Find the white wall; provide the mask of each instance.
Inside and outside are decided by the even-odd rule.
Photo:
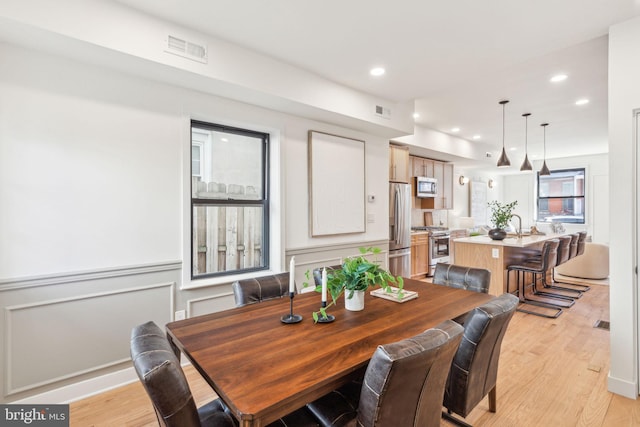
[[[281,132],[286,200],[286,248],[294,248],[386,238],[388,141],[380,137],[295,117],[191,91],[160,84],[6,45],[0,45],[1,54],[7,63],[0,71],[1,152],[0,161],[0,197],[3,206],[0,227],[0,279],[183,259],[182,237],[188,230],[183,230],[183,194],[188,192],[183,171],[187,167],[189,118]],[[375,222],[367,224],[367,233],[311,239],[308,229],[307,135],[309,128],[366,140],[367,194],[376,194],[376,203],[367,203],[367,212],[374,216]]]
[[[181,259],[181,193],[182,171],[181,159],[182,123],[178,93],[171,89],[161,91],[152,83],[121,77],[100,69],[85,67],[3,45],[0,49],[4,64],[0,71],[0,179],[1,220],[0,225],[0,278],[30,276]]]
[[[635,205],[637,198],[637,188],[634,181],[636,171],[633,110],[640,108],[640,85],[638,79],[640,73],[640,17],[611,27],[609,35],[609,104],[610,226],[610,269],[611,365],[609,375],[609,390],[635,399],[638,394],[638,359],[637,276],[633,273],[637,263],[634,245],[634,233],[637,229],[635,217]]]
[[[128,367],[128,335],[131,327],[150,318],[164,325],[177,309],[197,314],[233,307],[230,278],[218,280],[216,286],[184,288],[189,279],[189,163],[191,118],[264,131],[272,133],[274,184],[272,241],[280,242],[272,257],[274,271],[286,270],[288,253],[303,254],[309,267],[322,262],[329,256],[354,254],[361,244],[387,245],[388,142],[384,137],[299,117],[35,51],[0,43],[0,94],[0,309],[9,314],[0,317],[0,377],[24,360],[20,344],[45,330],[48,323],[58,328],[46,352],[30,353],[28,360],[39,368],[12,370],[12,383],[2,381],[0,403],[21,399]],[[375,221],[367,223],[366,232],[311,239],[308,226],[307,133],[310,129],[365,140],[366,193],[376,195],[376,203],[366,203],[367,211]],[[117,329],[106,320],[118,315]],[[101,351],[107,335],[110,352]],[[67,315],[71,306],[79,307],[70,319]],[[78,332],[85,326],[90,324],[91,334]],[[57,370],[48,369],[53,356]],[[139,308],[141,299],[151,303]]]

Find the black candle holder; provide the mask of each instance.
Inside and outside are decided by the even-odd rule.
[[[322,311],[319,316],[317,322],[318,323],[330,323],[334,321],[335,320],[335,316],[328,314],[322,315]],[[326,308],[327,304],[327,302],[323,300],[321,304],[322,308]]]
[[[289,294],[290,298],[290,313],[286,314],[281,317],[281,322],[286,324],[290,324],[297,323],[301,322],[303,318],[301,315],[293,314],[293,301],[295,293],[294,292],[290,292]]]

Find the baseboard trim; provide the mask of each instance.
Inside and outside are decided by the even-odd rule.
[[[17,404],[67,404],[94,396],[138,381],[139,380],[133,366],[125,369],[76,383],[43,393],[8,403]],[[184,367],[191,364],[186,358],[182,357],[181,365]]]
[[[133,367],[132,367],[72,384],[19,400],[11,402],[17,404],[66,404],[89,397],[138,381],[138,378]]]
[[[634,400],[638,399],[638,384],[634,382],[630,382],[617,378],[612,377],[609,373],[608,380],[608,391],[622,396]]]

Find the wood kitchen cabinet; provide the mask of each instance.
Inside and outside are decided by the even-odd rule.
[[[443,200],[442,201],[443,209],[453,209],[453,186],[454,182],[453,164],[449,163],[443,163],[443,178],[441,187],[442,195]]]
[[[389,181],[395,182],[410,183],[410,172],[409,149],[408,147],[390,145]]]
[[[434,162],[433,160],[415,156],[411,156],[411,162],[412,178],[417,176],[422,177],[434,177]]]
[[[412,235],[411,240],[411,279],[420,279],[426,277],[429,271],[428,249],[429,241],[428,233],[418,233]]]
[[[426,170],[433,173],[425,176],[436,178],[438,181],[438,195],[433,198],[414,199],[414,208],[429,209],[453,209],[453,168],[453,164],[427,159],[422,159],[429,162]],[[421,167],[425,164],[418,161],[418,157],[412,158],[413,166],[413,172],[415,173],[417,167]]]

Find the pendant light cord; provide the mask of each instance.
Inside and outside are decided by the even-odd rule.
[[[505,147],[505,107],[506,103],[502,103],[503,109],[503,131],[502,135],[503,143],[503,151]]]
[[[528,141],[527,137],[528,127],[528,115],[525,115],[525,154],[529,153],[528,152]]]

